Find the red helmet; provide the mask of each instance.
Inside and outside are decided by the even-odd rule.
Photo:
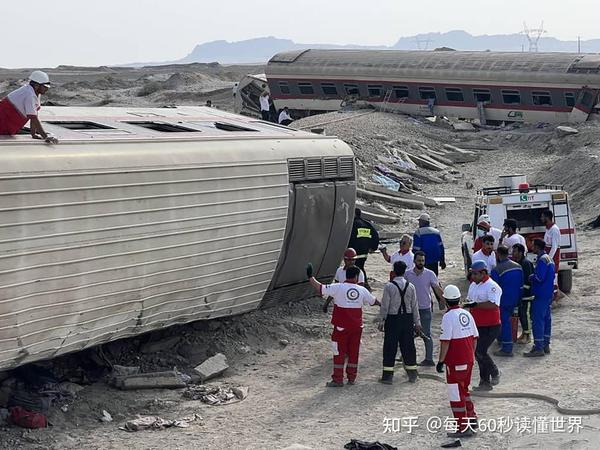
[[[357,252],[352,248],[347,248],[344,253],[344,259],[355,259],[357,255]]]

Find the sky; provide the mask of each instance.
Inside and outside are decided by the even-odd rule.
[[[538,27],[543,19],[547,35],[567,40],[600,38],[598,0],[430,0],[426,1],[390,0],[303,0],[299,2],[280,0],[135,0],[28,0],[23,2],[11,1],[2,5],[3,21],[0,31],[0,67],[52,67],[62,64],[95,66],[139,62],[166,61],[182,58],[200,43],[216,40],[234,41],[267,36],[290,39],[303,43],[355,44],[368,45],[393,45],[400,37],[429,32],[443,32],[461,29],[473,34],[509,34],[521,31],[525,20],[530,27]]]

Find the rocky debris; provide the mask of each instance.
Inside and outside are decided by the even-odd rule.
[[[367,190],[365,189],[357,188],[357,196],[365,199],[374,201],[378,201],[394,205],[405,208],[420,210],[424,209],[424,203],[418,201],[405,199],[400,197]]]
[[[218,376],[224,373],[229,367],[227,363],[227,359],[225,355],[221,353],[216,354],[205,361],[201,364],[195,367],[194,370],[200,377],[201,383],[207,380]]]
[[[148,429],[157,430],[174,427],[179,428],[188,428],[192,422],[203,419],[199,414],[194,414],[191,416],[184,417],[180,419],[168,420],[162,418],[158,416],[139,416],[135,419],[127,421],[123,426],[119,427],[120,430],[131,432],[135,432]]]
[[[558,126],[557,128],[556,126],[556,131],[559,137],[562,137],[570,135],[578,134],[579,130],[576,129],[568,126]]]
[[[112,381],[114,386],[122,390],[143,389],[171,389],[184,388],[191,380],[189,376],[181,373],[174,369],[170,371],[155,372],[149,373],[139,373],[130,375],[114,377]]]
[[[285,339],[280,339],[279,342],[281,346],[286,347],[290,344],[289,340]]]
[[[112,415],[105,410],[102,410],[102,413],[99,419],[100,421],[105,423],[109,423],[113,421]]]
[[[474,132],[478,131],[476,127],[472,124],[468,122],[464,122],[460,121],[462,122],[453,122],[452,125],[452,129],[456,131],[465,132]]]
[[[238,402],[243,400],[248,396],[249,388],[244,386],[216,385],[195,385],[187,388],[183,393],[183,397],[189,400],[199,401],[211,405],[224,405]]]
[[[178,336],[172,336],[165,339],[147,343],[142,346],[140,350],[142,353],[147,354],[158,353],[164,351],[172,351],[182,339]]]

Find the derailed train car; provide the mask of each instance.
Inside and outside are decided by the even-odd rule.
[[[43,108],[42,122],[62,143],[52,147],[23,135],[0,140],[0,370],[175,324],[239,314],[272,304],[307,297],[312,293],[305,279],[305,261],[312,261],[320,279],[332,278],[351,231],[355,198],[355,169],[352,149],[336,138],[313,135],[208,108],[183,107],[171,109],[101,108],[67,108]]]
[[[302,116],[337,110],[350,99],[376,106],[384,106],[387,110],[416,115],[441,115],[451,117],[478,119],[482,122],[581,122],[587,120],[597,109],[600,86],[600,55],[594,54],[437,51],[349,50],[320,50],[311,49],[278,53],[269,62],[266,71],[270,92],[277,108],[289,107],[298,116]]]

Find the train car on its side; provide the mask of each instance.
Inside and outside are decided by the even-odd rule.
[[[209,108],[197,107],[159,108],[98,108],[46,107],[39,116],[45,128],[61,140],[59,145],[47,145],[24,134],[0,139],[0,370],[177,324],[239,314],[276,303],[305,298],[313,293],[306,280],[305,264],[311,260],[320,279],[332,278],[351,234],[356,189],[354,156],[348,145],[338,139],[306,133]]]
[[[550,123],[587,121],[597,109],[600,86],[600,55],[594,54],[437,51],[350,50],[319,50],[312,49],[279,53],[270,59],[266,71],[270,93],[278,110],[286,106],[300,116],[338,110],[349,98],[392,111],[415,115],[437,115],[479,120],[483,123],[506,122],[546,122]]]

